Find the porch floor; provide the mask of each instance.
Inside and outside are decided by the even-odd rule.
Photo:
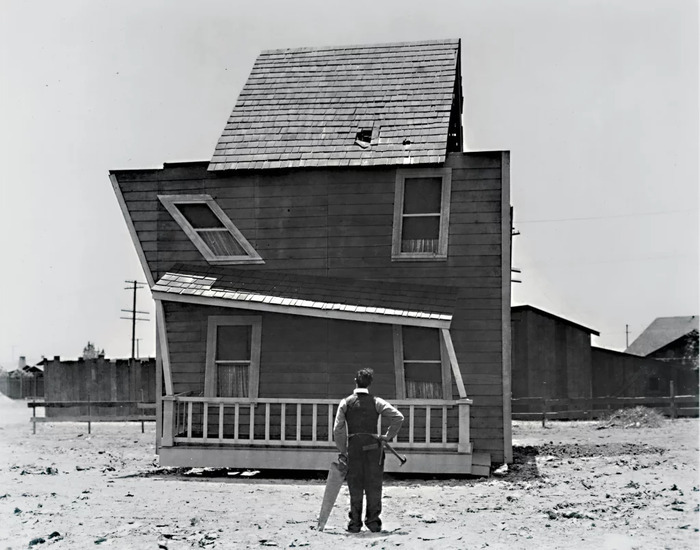
[[[325,471],[337,457],[337,451],[329,448],[281,448],[253,446],[247,447],[185,445],[180,444],[172,447],[161,447],[159,451],[160,466],[166,467],[199,467],[260,469],[318,470]],[[407,457],[407,462],[401,467],[399,460],[387,452],[384,471],[392,473],[440,474],[450,474],[488,476],[490,472],[491,460],[489,453],[448,453],[436,451],[404,451],[399,448],[396,452]]]

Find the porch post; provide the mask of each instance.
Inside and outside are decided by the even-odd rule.
[[[459,432],[458,453],[463,453],[472,454],[472,445],[470,442],[470,405],[474,402],[470,399],[462,398],[458,400],[459,420]]]
[[[163,396],[163,430],[161,442],[163,447],[172,447],[174,443],[174,406],[175,402],[173,396]]]

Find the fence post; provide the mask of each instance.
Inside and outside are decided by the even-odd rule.
[[[90,394],[88,390],[87,401],[88,422],[88,434],[91,434],[91,413]]]
[[[32,418],[33,430],[33,434],[36,434],[36,397],[34,397],[32,403],[33,404],[32,409]]]
[[[670,379],[670,412],[671,418],[675,419],[677,415],[676,405],[675,400],[675,394],[674,381]]]
[[[546,428],[547,407],[547,400],[544,396],[542,399],[542,428]]]

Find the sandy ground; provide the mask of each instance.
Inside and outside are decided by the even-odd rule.
[[[665,420],[661,427],[602,428],[595,422],[552,422],[546,430],[536,422],[515,422],[513,431],[517,457],[506,476],[487,479],[412,479],[393,477],[385,479],[384,532],[348,535],[343,530],[348,497],[344,487],[324,532],[316,532],[315,525],[324,487],[322,478],[277,479],[258,474],[246,477],[236,470],[206,477],[159,470],[154,452],[154,425],[147,425],[143,435],[139,424],[95,423],[89,436],[86,424],[68,423],[40,424],[33,436],[26,403],[11,401],[0,394],[0,548],[76,549],[102,547],[133,549],[232,548],[257,548],[266,547],[323,549],[366,548],[445,549],[664,548],[699,548],[698,419]]]

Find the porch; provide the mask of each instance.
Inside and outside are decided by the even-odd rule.
[[[270,469],[326,470],[337,455],[332,430],[339,399],[298,399],[262,398],[254,399],[174,395],[163,397],[163,431],[159,453],[161,465],[181,467],[189,466]],[[469,430],[471,400],[463,398],[455,400],[396,400],[392,402],[405,416],[404,423],[392,446],[409,459],[403,467],[388,454],[384,469],[389,472],[489,475],[490,455],[486,453],[472,453]],[[378,431],[384,430],[379,419]]]

